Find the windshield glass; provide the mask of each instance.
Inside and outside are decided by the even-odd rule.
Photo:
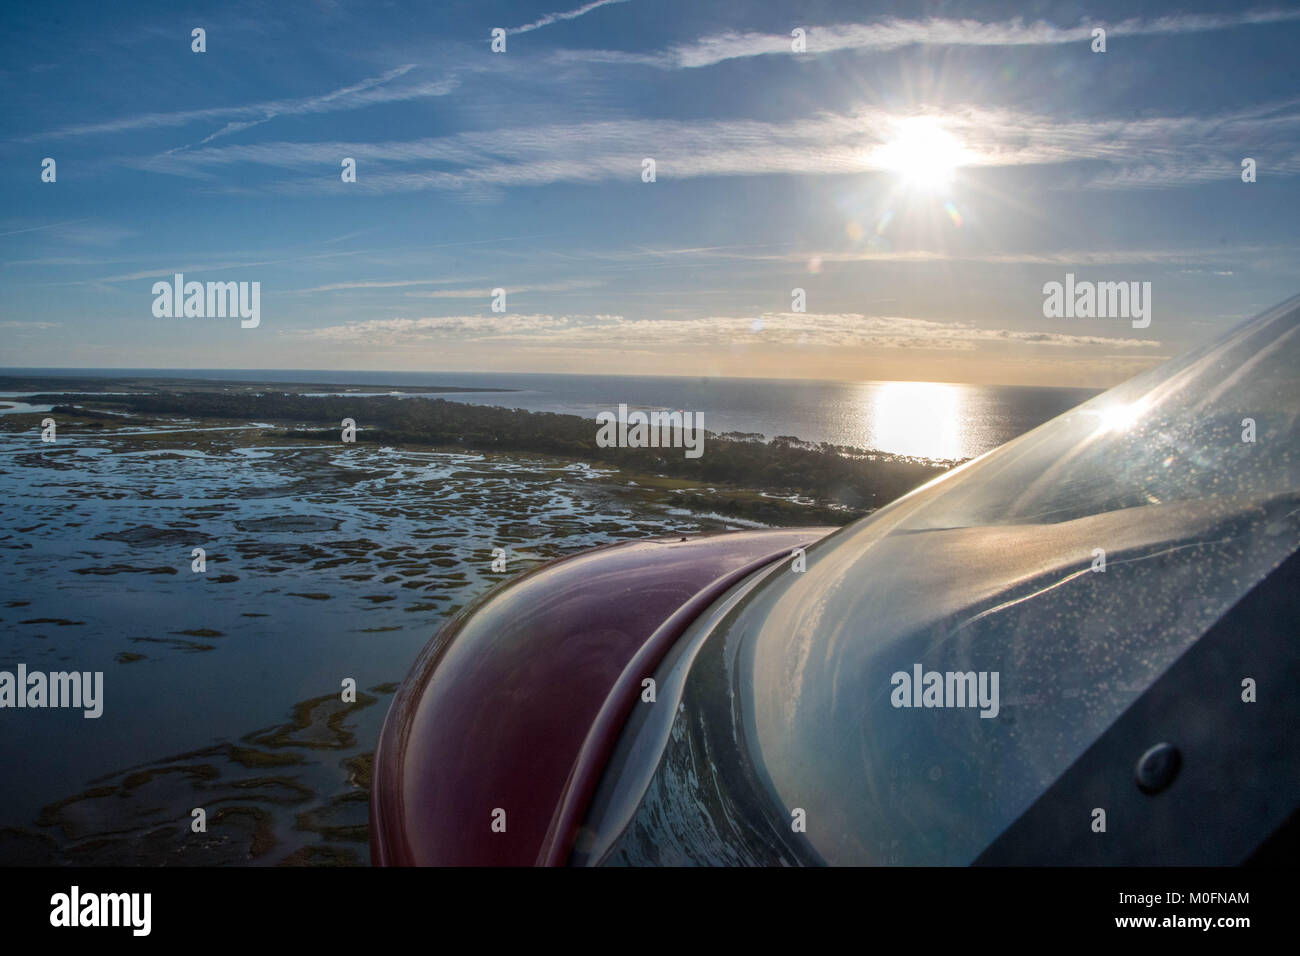
[[[777,807],[806,809],[807,841],[829,863],[967,864],[1034,801],[1171,662],[1300,543],[1296,368],[1300,368],[1300,296],[1245,324],[1220,341],[1111,390],[817,544],[807,554],[807,571],[777,574],[742,603],[721,626],[728,644],[738,649],[734,679],[746,747]],[[1237,693],[1242,675],[1225,675],[1225,686],[1205,693]]]

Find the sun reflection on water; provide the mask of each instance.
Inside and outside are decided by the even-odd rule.
[[[965,407],[966,389],[959,385],[923,382],[887,382],[874,384],[864,411],[865,443],[870,447],[897,454],[931,458],[955,459],[967,455],[963,424],[967,417]]]

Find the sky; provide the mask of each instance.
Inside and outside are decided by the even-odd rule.
[[[5,4],[0,29],[0,367],[317,369],[546,372],[1107,386],[1215,338],[1234,324],[1300,292],[1300,5],[1272,2],[886,3],[587,0],[392,2],[337,0],[193,4],[170,2]],[[1150,322],[1045,315],[1046,283],[1132,281],[1149,290]],[[259,319],[156,316],[155,282],[259,282]]]

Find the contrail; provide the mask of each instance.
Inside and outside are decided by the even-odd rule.
[[[596,0],[583,6],[570,11],[549,14],[534,22],[526,25],[507,29],[506,34],[512,35],[530,32],[557,22],[575,19],[597,8],[616,3],[626,2],[626,0]]]

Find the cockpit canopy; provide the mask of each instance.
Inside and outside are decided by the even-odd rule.
[[[1300,387],[1300,302],[1300,296],[1243,325],[1219,341],[1117,387],[819,542],[808,552],[806,572],[774,574],[727,615],[715,636],[735,648],[738,723],[755,769],[780,806],[806,809],[809,846],[829,864],[967,864],[1026,809],[1178,656],[1300,545]]]

